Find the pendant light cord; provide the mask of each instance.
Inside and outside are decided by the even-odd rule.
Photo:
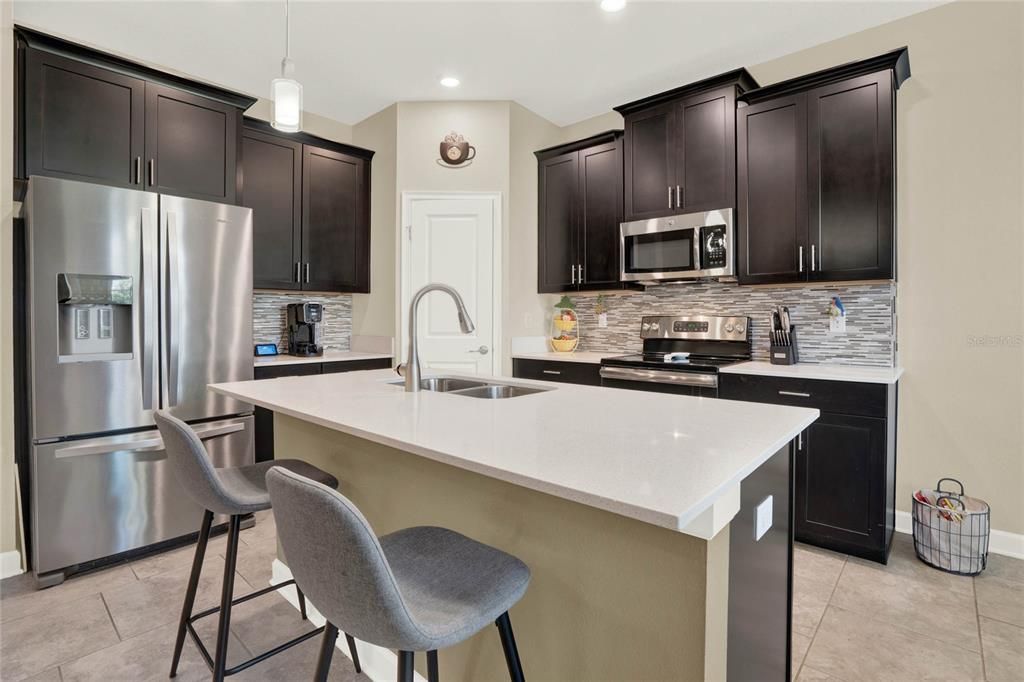
[[[290,0],[285,0],[286,29],[285,52],[285,59],[290,59]]]

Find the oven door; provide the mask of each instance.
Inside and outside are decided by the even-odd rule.
[[[621,225],[621,280],[626,281],[636,281],[686,278],[700,269],[700,252],[701,244],[699,227],[668,227],[661,221],[641,221]]]
[[[718,394],[718,374],[672,370],[662,370],[606,366],[600,368],[601,385],[605,387],[715,398]]]

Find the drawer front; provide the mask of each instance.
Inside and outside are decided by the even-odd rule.
[[[886,407],[887,385],[878,384],[784,378],[723,373],[720,377],[719,398],[814,408],[826,412],[873,417],[886,417]]]
[[[382,358],[380,359],[373,359],[331,362],[324,362],[322,365],[322,374],[378,369],[387,369],[392,367],[392,358]]]
[[[311,363],[284,365],[264,367],[254,367],[254,379],[266,379],[293,376],[299,376],[316,375],[321,373],[321,363],[317,362],[311,362]]]
[[[513,359],[513,375],[518,378],[541,380],[600,386],[599,364],[567,362],[521,359]]]

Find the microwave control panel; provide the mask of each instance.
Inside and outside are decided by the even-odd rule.
[[[705,227],[702,230],[703,247],[701,269],[722,268],[727,266],[727,260],[726,228],[723,224],[718,226]]]

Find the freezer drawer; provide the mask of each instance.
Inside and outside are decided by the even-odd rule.
[[[32,483],[34,570],[37,575],[47,573],[185,535],[198,530],[203,512],[180,486],[169,466],[159,433],[155,429],[136,434],[35,445],[32,454]],[[253,418],[249,416],[200,424],[192,426],[205,444],[216,467],[235,466],[253,462]]]

